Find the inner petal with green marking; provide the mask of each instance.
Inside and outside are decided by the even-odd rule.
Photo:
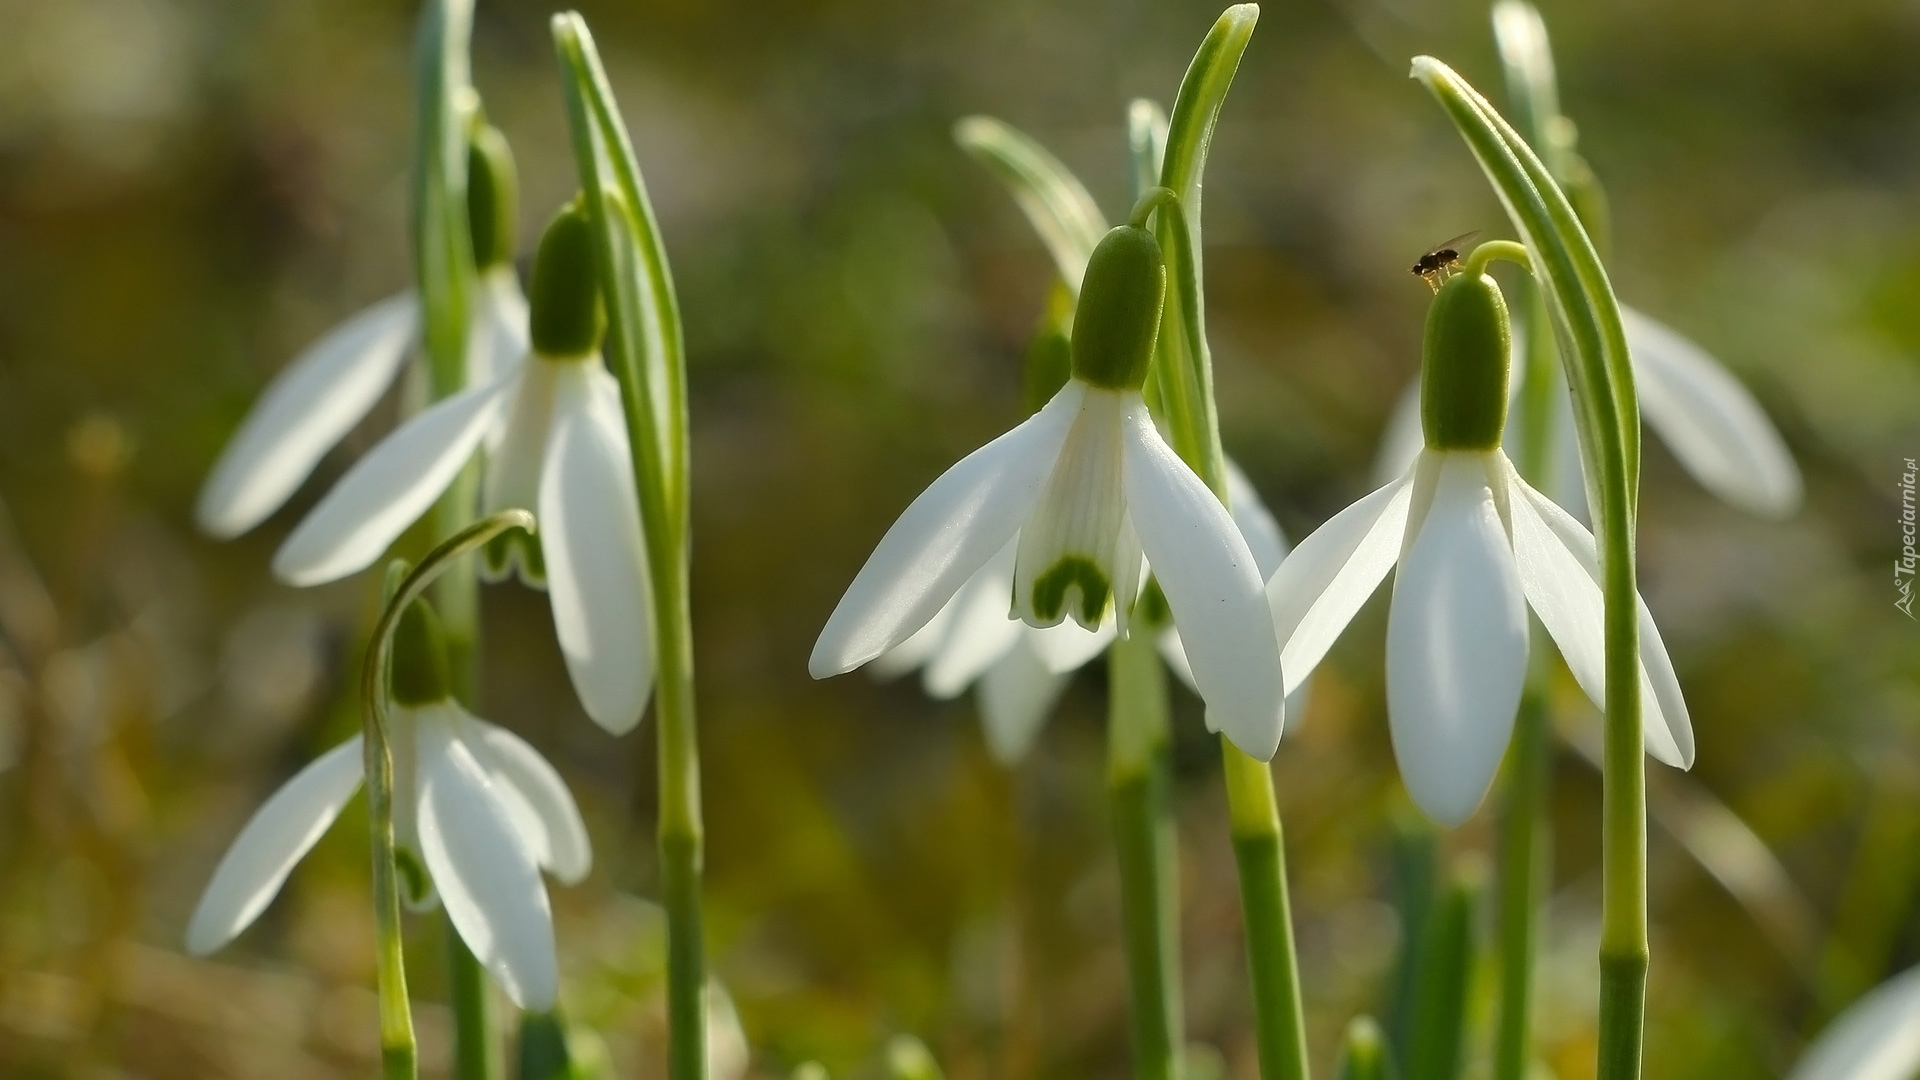
[[[1056,626],[1068,617],[1089,630],[1098,629],[1112,609],[1123,624],[1138,588],[1142,560],[1136,538],[1127,520],[1122,481],[1121,416],[1126,392],[1089,387],[1035,512],[1021,531],[1015,572],[1014,614],[1035,627]]]

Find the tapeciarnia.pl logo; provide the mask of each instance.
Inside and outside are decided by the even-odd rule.
[[[1905,468],[1900,480],[1901,508],[1900,525],[1902,536],[1901,556],[1895,561],[1895,583],[1898,596],[1894,605],[1910,618],[1920,621],[1913,611],[1916,563],[1920,556],[1916,552],[1916,475],[1920,470],[1916,465],[1916,458],[1903,459]]]

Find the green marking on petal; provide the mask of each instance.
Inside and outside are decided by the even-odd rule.
[[[427,902],[431,895],[433,886],[430,876],[415,854],[405,848],[395,848],[395,864],[399,874],[402,896],[408,907],[416,909]]]
[[[1041,621],[1052,623],[1062,618],[1069,590],[1078,588],[1081,611],[1074,618],[1084,626],[1094,627],[1099,624],[1110,599],[1111,588],[1105,573],[1093,560],[1083,556],[1066,556],[1055,562],[1053,566],[1034,580],[1031,595],[1035,614]]]
[[[499,582],[516,575],[522,583],[533,588],[545,588],[546,582],[543,549],[539,538],[532,534],[514,530],[495,537],[488,541],[482,551],[482,577],[489,582]]]

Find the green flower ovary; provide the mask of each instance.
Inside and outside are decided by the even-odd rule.
[[[1489,450],[1500,446],[1506,418],[1511,341],[1507,309],[1497,284],[1485,274],[1456,273],[1438,290],[1428,314],[1423,352],[1421,412],[1426,445],[1433,450]]]
[[[517,228],[517,174],[514,157],[504,136],[497,128],[482,124],[473,131],[468,142],[469,153],[467,205],[475,268],[482,270],[508,264],[513,259]]]
[[[1093,559],[1083,556],[1070,555],[1061,558],[1034,580],[1031,591],[1032,604],[1036,617],[1049,625],[1061,620],[1069,591],[1077,588],[1080,600],[1076,621],[1089,628],[1098,627],[1110,599],[1111,587],[1106,575]]]
[[[427,601],[421,599],[413,602],[402,615],[393,632],[391,651],[389,691],[393,701],[401,706],[423,706],[446,700],[451,694],[448,664],[442,631],[437,617]]]
[[[1071,338],[1072,375],[1085,383],[1106,389],[1138,391],[1143,386],[1154,351],[1165,298],[1166,272],[1160,248],[1150,231],[1125,224],[1109,231],[1090,256],[1074,316]]]
[[[562,208],[545,229],[535,260],[529,292],[531,344],[536,355],[556,359],[573,359],[597,350],[606,321],[599,286],[592,225],[577,201]]]

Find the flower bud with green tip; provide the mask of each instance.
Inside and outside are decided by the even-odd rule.
[[[518,176],[514,157],[504,134],[494,127],[482,122],[470,133],[467,202],[470,234],[475,265],[483,273],[496,266],[510,263],[515,256],[518,222]]]

